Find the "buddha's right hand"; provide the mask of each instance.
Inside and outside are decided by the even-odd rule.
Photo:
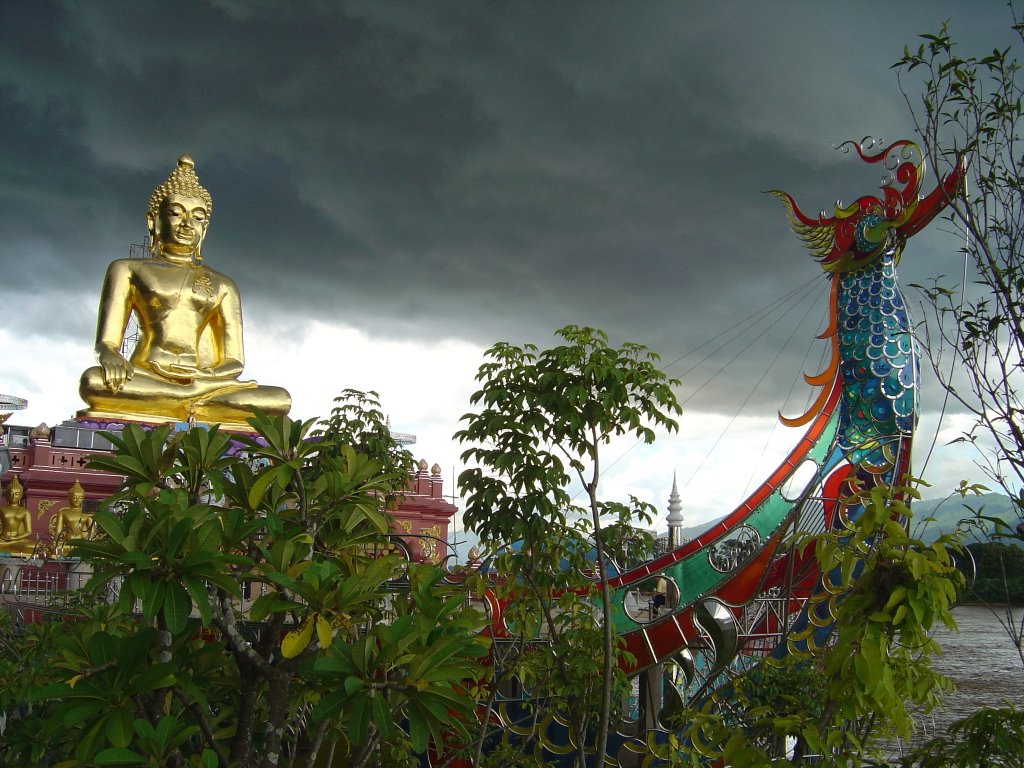
[[[175,364],[165,365],[155,360],[150,363],[151,369],[160,376],[172,382],[183,385],[190,384],[194,379],[203,377],[203,370],[191,365]]]
[[[118,394],[123,388],[126,382],[131,379],[134,373],[133,367],[119,352],[108,349],[101,349],[98,356],[99,365],[103,373],[104,382],[109,390]]]

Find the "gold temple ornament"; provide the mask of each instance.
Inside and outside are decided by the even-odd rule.
[[[62,556],[66,555],[68,548],[67,544],[70,539],[92,539],[94,519],[92,515],[84,509],[85,491],[77,479],[68,490],[68,506],[60,509],[50,520],[49,527],[53,545],[53,551],[56,556]]]
[[[22,505],[24,490],[16,475],[9,481],[6,491],[6,502],[0,505],[0,553],[7,553],[13,555],[33,555],[37,543],[32,537],[32,527],[31,514],[27,508]]]

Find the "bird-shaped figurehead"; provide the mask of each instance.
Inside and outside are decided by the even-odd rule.
[[[896,280],[895,267],[907,239],[931,222],[958,192],[964,169],[961,162],[928,197],[919,197],[925,166],[921,152],[914,143],[904,139],[873,155],[865,152],[863,144],[848,143],[866,163],[884,163],[892,176],[882,188],[882,197],[865,196],[848,206],[837,203],[832,216],[807,217],[786,192],[772,191],[785,202],[792,228],[832,278],[830,325],[821,337],[832,340],[832,358],[824,370],[816,376],[804,376],[809,383],[823,387],[815,403],[798,418],[779,417],[789,427],[805,424],[822,410],[829,392],[837,382],[842,388],[838,445],[851,464],[872,475],[892,479],[897,472],[898,456],[907,454],[917,417],[917,358],[911,320]]]
[[[805,215],[789,194],[779,190],[769,191],[785,202],[792,228],[827,272],[834,274],[863,268],[879,257],[883,251],[895,249],[896,260],[906,241],[930,223],[955,196],[962,183],[965,166],[964,160],[958,161],[955,167],[931,193],[923,198],[919,196],[925,173],[924,157],[917,145],[909,140],[898,141],[874,154],[867,153],[873,143],[867,140],[863,142],[847,142],[838,147],[848,152],[852,147],[864,162],[871,164],[882,163],[892,174],[882,188],[882,197],[865,195],[846,207],[838,201],[831,216],[822,211],[817,218]]]

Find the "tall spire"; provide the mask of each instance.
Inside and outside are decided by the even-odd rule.
[[[668,537],[669,549],[674,549],[682,544],[682,528],[684,520],[682,512],[682,507],[681,498],[678,492],[676,474],[674,471],[672,488],[668,502],[668,509],[669,513],[667,518],[668,530]]]

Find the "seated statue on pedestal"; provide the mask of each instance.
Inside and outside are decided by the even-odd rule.
[[[167,180],[152,193],[146,218],[153,249],[153,258],[115,260],[107,269],[99,306],[96,348],[99,364],[83,372],[79,392],[89,408],[78,413],[79,418],[106,421],[196,421],[246,429],[245,420],[258,410],[271,415],[287,414],[292,400],[285,389],[239,380],[244,364],[240,295],[233,280],[203,265],[201,251],[212,208],[212,196],[199,184],[191,157],[183,154]],[[120,352],[129,318],[134,311],[141,336],[129,362]]]
[[[17,477],[13,477],[7,487],[7,502],[0,506],[0,552],[5,552],[16,555],[29,555],[33,554],[36,544],[35,540],[31,538],[31,515],[28,509],[21,505],[24,493],[23,489]]]
[[[77,478],[70,488],[68,494],[68,506],[61,509],[51,518],[50,531],[53,538],[55,554],[59,556],[64,554],[67,548],[67,541],[72,538],[83,539],[92,538],[93,526],[94,521],[93,516],[84,510],[85,492]]]

